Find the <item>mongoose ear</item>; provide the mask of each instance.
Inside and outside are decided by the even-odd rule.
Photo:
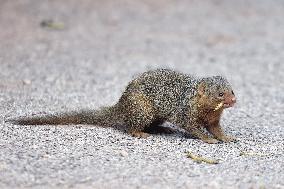
[[[206,87],[206,84],[203,82],[201,82],[198,86],[198,93],[200,96],[204,95]]]

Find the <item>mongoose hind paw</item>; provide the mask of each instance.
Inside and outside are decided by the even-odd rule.
[[[134,132],[130,132],[130,133],[133,137],[142,138],[146,138],[150,136],[150,134],[140,131],[136,131]]]

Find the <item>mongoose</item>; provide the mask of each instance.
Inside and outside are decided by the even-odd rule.
[[[21,118],[11,121],[16,124],[27,125],[60,124],[92,124],[104,126],[112,126],[118,123],[122,123],[126,126],[126,131],[133,136],[146,138],[149,134],[148,131],[162,129],[161,124],[167,121],[172,123],[186,130],[190,135],[207,143],[216,143],[220,141],[227,142],[234,141],[234,137],[229,137],[225,135],[220,125],[220,120],[222,112],[226,108],[232,107],[236,102],[236,98],[230,84],[224,77],[218,76],[199,78],[174,71],[166,69],[159,69],[145,72],[130,82],[117,103],[112,106],[103,108],[96,111],[74,112],[40,117],[40,116],[35,117]]]

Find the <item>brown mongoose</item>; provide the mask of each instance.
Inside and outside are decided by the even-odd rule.
[[[227,142],[234,141],[234,137],[229,137],[225,135],[220,125],[220,119],[224,108],[232,107],[236,103],[236,98],[232,89],[229,83],[224,77],[218,76],[199,78],[191,76],[167,69],[159,69],[143,73],[129,83],[118,102],[112,106],[103,108],[96,111],[88,111],[65,113],[54,115],[39,117],[41,116],[34,117],[22,118],[11,120],[14,124],[31,125],[56,124],[94,124],[104,126],[112,126],[119,123],[123,123],[126,127],[127,132],[133,136],[140,137],[147,137],[149,130],[161,129],[161,124],[166,121],[170,122],[186,130],[194,137],[208,143],[216,143],[220,141]]]

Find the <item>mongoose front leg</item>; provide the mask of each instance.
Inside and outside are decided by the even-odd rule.
[[[238,140],[235,138],[230,136],[226,136],[221,127],[219,121],[216,121],[210,124],[206,127],[207,131],[210,133],[216,138],[221,141],[226,142],[232,142]]]
[[[195,123],[191,123],[193,124],[188,124],[185,128],[192,136],[197,138],[201,140],[206,143],[213,144],[220,142],[217,139],[213,138],[202,130],[202,125]]]

